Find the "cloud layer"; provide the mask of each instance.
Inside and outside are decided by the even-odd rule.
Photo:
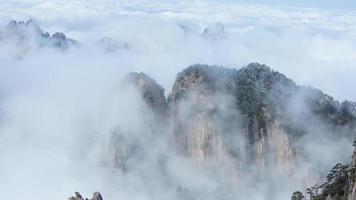
[[[70,49],[64,52],[46,47],[31,46],[24,52],[18,50],[19,46],[0,43],[0,136],[0,156],[2,160],[0,168],[0,191],[7,199],[25,199],[47,199],[49,194],[54,198],[63,198],[70,195],[73,190],[80,190],[87,196],[97,190],[105,194],[104,199],[175,199],[177,194],[171,187],[161,187],[172,182],[192,188],[194,192],[207,191],[200,198],[215,196],[220,182],[209,176],[211,172],[198,171],[188,162],[170,152],[164,142],[146,141],[151,150],[146,159],[153,160],[160,158],[162,152],[169,152],[163,156],[171,157],[166,171],[173,180],[155,179],[163,174],[147,174],[142,171],[156,172],[156,165],[144,161],[133,173],[113,178],[112,173],[101,161],[102,149],[112,131],[118,127],[132,131],[132,135],[141,134],[149,121],[142,113],[147,109],[135,91],[121,91],[120,86],[122,78],[131,71],[143,71],[151,76],[169,92],[177,73],[191,64],[200,63],[221,65],[232,68],[238,68],[252,62],[264,63],[293,79],[298,83],[319,88],[338,99],[356,100],[356,78],[356,15],[349,12],[294,8],[280,8],[268,6],[196,1],[192,2],[152,1],[51,1],[33,0],[29,1],[0,1],[0,26],[5,26],[10,19],[25,20],[32,18],[46,31],[53,33],[59,30],[82,43],[82,47]],[[97,43],[104,37],[109,37],[121,44],[127,44],[128,48],[120,48],[110,53]],[[320,164],[316,159],[314,164],[328,170],[328,165],[346,158],[335,156]],[[330,152],[341,149],[343,153],[351,150],[342,141],[331,148]],[[251,198],[263,200],[271,188],[263,188]],[[275,198],[285,198],[293,188],[289,188]],[[323,152],[313,150],[312,158],[323,157]],[[328,145],[327,141],[319,141],[319,150]],[[305,151],[311,151],[315,146],[306,145]],[[18,60],[18,52],[24,53]]]

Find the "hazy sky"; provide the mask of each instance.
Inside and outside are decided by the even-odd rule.
[[[60,0],[47,1],[43,0],[33,0],[25,1],[16,0],[12,1],[0,1],[0,24],[5,25],[10,19],[25,20],[31,18],[35,19],[43,29],[50,32],[61,31],[85,44],[90,44],[105,36],[109,36],[117,40],[131,43],[136,52],[122,57],[120,62],[129,60],[135,68],[130,69],[144,71],[152,76],[168,90],[169,90],[177,72],[190,65],[196,63],[215,64],[238,68],[252,62],[264,63],[285,74],[300,84],[312,86],[318,88],[340,100],[348,99],[356,100],[356,95],[349,91],[355,91],[354,76],[356,69],[356,13],[349,10],[354,8],[355,3],[350,0],[284,1],[280,0],[272,1],[253,0],[249,1],[234,1],[230,0],[212,1],[183,1],[161,0],[157,1],[139,0],[123,1],[105,0],[93,0],[89,1],[79,0],[64,1]],[[213,27],[218,23],[223,24],[228,37],[224,40],[213,43],[201,40],[198,36],[207,26]],[[190,34],[182,36],[178,28],[180,23],[192,29]],[[304,7],[317,7],[320,9],[308,9]],[[161,77],[162,70],[167,73]],[[125,62],[124,66],[129,67]]]
[[[223,2],[227,2],[234,3],[232,2],[247,3],[254,3],[270,5],[277,6],[283,6],[302,7],[309,7],[316,8],[331,9],[336,10],[334,9],[343,10],[355,10],[356,8],[356,1],[352,0],[220,0]]]

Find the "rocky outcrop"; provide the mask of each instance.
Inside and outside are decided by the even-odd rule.
[[[145,74],[141,72],[142,73],[130,73],[128,77],[127,76],[127,81],[134,84],[134,86],[138,89],[147,105],[154,111],[161,114],[165,113],[167,108],[166,99],[164,93],[164,88],[158,84],[151,78]]]
[[[12,43],[18,48],[23,49],[27,49],[35,47],[51,47],[62,50],[65,50],[71,47],[76,47],[81,46],[79,42],[73,39],[66,37],[64,33],[60,32],[57,32],[51,35],[47,32],[43,31],[34,20],[31,19],[25,22],[23,21],[10,21],[7,26],[0,30],[0,42],[7,42]]]
[[[56,32],[50,37],[48,37],[48,42],[50,45],[51,46],[64,50],[69,48],[72,47],[76,47],[80,46],[80,43],[73,39],[69,38],[66,37],[64,33],[60,32]]]
[[[74,197],[69,197],[68,200],[84,200],[84,199],[80,193],[79,192],[75,192],[75,197],[73,196]],[[103,200],[102,196],[101,195],[99,192],[96,192],[92,195],[94,196],[90,199],[93,200]],[[85,200],[90,200],[87,198],[85,198]]]
[[[95,192],[93,195],[93,196],[92,200],[103,200],[103,199],[100,193],[99,192]]]

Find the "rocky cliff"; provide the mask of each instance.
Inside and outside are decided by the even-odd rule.
[[[219,160],[228,158],[234,160],[237,166],[248,163],[253,166],[266,167],[277,164],[277,171],[283,173],[292,173],[296,160],[301,158],[297,155],[293,140],[296,140],[304,134],[311,132],[309,128],[313,121],[323,121],[331,130],[346,126],[348,131],[354,129],[354,103],[346,102],[341,104],[319,90],[298,86],[294,82],[283,75],[270,69],[268,66],[253,63],[239,70],[225,68],[216,66],[198,65],[190,66],[178,75],[169,96],[168,101],[174,128],[174,135],[178,150],[201,163],[210,159]],[[291,114],[290,107],[296,104],[295,99],[298,99],[298,104],[303,103],[303,110],[297,115]],[[299,115],[305,116],[300,119]]]
[[[298,165],[303,161],[303,157],[295,146],[296,141],[304,135],[327,130],[344,137],[349,137],[355,133],[355,103],[347,101],[340,103],[318,90],[306,87],[299,86],[282,74],[272,70],[268,66],[253,63],[238,70],[216,66],[200,65],[194,65],[187,68],[178,74],[167,100],[164,95],[164,89],[148,76],[142,73],[131,73],[127,79],[139,92],[143,100],[154,113],[164,117],[164,122],[168,125],[161,132],[172,133],[174,143],[177,151],[199,163],[228,163],[237,173],[245,168],[257,168],[261,173],[273,165],[275,173],[291,174]],[[123,136],[113,135],[109,150],[116,167],[123,168],[128,155]],[[313,126],[314,122],[323,123],[322,128]],[[293,110],[297,106],[301,107]]]
[[[313,184],[320,174],[313,171],[309,171],[302,144],[298,146],[305,136],[314,140],[318,140],[330,134],[338,138],[351,139],[355,134],[356,104],[349,101],[340,103],[319,90],[307,87],[299,86],[282,74],[271,69],[267,66],[254,63],[238,70],[218,66],[200,65],[194,65],[187,68],[178,74],[167,99],[164,94],[164,89],[145,73],[131,73],[125,79],[122,90],[128,90],[133,88],[146,106],[144,115],[148,114],[150,119],[146,123],[144,132],[117,127],[110,135],[106,144],[104,157],[111,167],[120,173],[128,174],[136,169],[135,173],[145,173],[135,165],[149,166],[157,171],[153,173],[162,175],[164,184],[178,185],[177,195],[182,196],[196,192],[176,182],[175,178],[170,177],[167,167],[171,153],[176,154],[204,169],[212,169],[219,173],[223,184],[234,186],[244,182],[246,178],[253,180],[252,185],[258,184],[258,181],[269,180],[271,176],[275,177],[297,177],[302,169],[306,174],[300,175],[301,179],[291,179]],[[342,182],[344,193],[337,192],[339,196],[347,194],[353,196],[355,191],[353,182],[348,181],[347,185]],[[351,168],[339,165],[332,170],[345,175],[344,171]],[[330,199],[339,200],[335,192],[323,196]],[[163,142],[167,142],[168,148],[153,148]],[[304,197],[303,193],[295,193],[295,198]],[[347,172],[348,177],[353,176]]]

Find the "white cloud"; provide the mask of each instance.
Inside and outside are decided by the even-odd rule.
[[[85,44],[92,43],[104,36],[110,36],[120,41],[126,41],[132,44],[134,52],[122,58],[137,68],[148,69],[150,73],[168,88],[177,71],[193,63],[204,63],[224,65],[232,67],[239,67],[251,62],[263,62],[295,79],[298,83],[310,85],[320,88],[341,100],[345,98],[356,99],[355,95],[343,89],[331,89],[335,84],[329,86],[322,84],[331,81],[336,82],[335,70],[342,77],[348,77],[349,71],[355,69],[356,35],[356,16],[352,13],[337,11],[329,11],[314,9],[278,8],[273,7],[241,4],[225,4],[199,1],[191,2],[138,1],[134,2],[120,1],[72,1],[64,3],[63,1],[31,1],[26,3],[18,2],[3,3],[0,7],[3,23],[11,18],[21,19],[30,17],[37,19],[42,27],[52,33],[56,31],[63,31],[69,36],[81,41]],[[229,37],[224,41],[217,42],[212,44],[205,41],[199,35],[206,26],[214,26],[215,22],[224,24]],[[167,78],[157,77],[158,70],[151,69],[153,65],[169,72]],[[189,34],[185,34],[179,29],[178,24],[188,25],[193,31]],[[352,84],[348,84],[349,89],[354,90]]]
[[[129,108],[134,104],[141,105],[131,93],[120,93],[117,88],[121,78],[131,71],[143,71],[151,76],[166,88],[166,93],[169,93],[176,74],[189,65],[197,63],[214,64],[238,68],[252,62],[264,63],[294,79],[297,83],[309,85],[319,88],[341,100],[345,99],[356,100],[356,78],[356,15],[348,12],[313,9],[285,8],[257,5],[196,1],[192,2],[184,1],[88,1],[80,0],[66,1],[60,0],[48,1],[42,0],[18,1],[0,1],[0,24],[4,25],[11,19],[22,19],[35,18],[44,30],[49,32],[62,31],[68,36],[79,40],[84,45],[80,48],[61,52],[48,48],[30,48],[20,60],[16,59],[17,47],[0,43],[0,100],[1,104],[0,153],[4,164],[0,166],[0,177],[7,182],[0,182],[0,192],[10,199],[14,193],[19,193],[15,199],[29,198],[29,195],[41,195],[35,199],[44,199],[49,195],[54,198],[63,198],[75,190],[83,191],[86,196],[97,189],[103,192],[109,200],[118,197],[134,199],[150,199],[148,197],[175,198],[176,190],[157,195],[152,193],[166,189],[156,186],[173,180],[146,181],[157,174],[145,174],[143,180],[134,175],[128,175],[125,180],[114,180],[107,171],[99,166],[96,156],[100,154],[100,148],[91,146],[94,142],[105,143],[105,137],[117,126],[135,127],[132,132],[137,133],[143,125],[131,119],[140,118],[139,107],[131,113]],[[175,169],[174,163],[182,160],[174,159],[168,167],[177,176],[175,181],[184,184],[190,183],[190,172],[198,178],[190,184],[197,187],[202,184],[211,192],[216,190],[218,184],[206,174],[195,174],[189,164],[183,164],[180,169]],[[107,36],[129,44],[130,49],[107,54],[97,47],[97,40]],[[201,37],[206,26],[214,27],[217,23],[224,24],[224,32],[216,31],[217,38]],[[143,162],[143,167],[133,173],[138,173],[143,169],[150,169],[155,167]],[[166,149],[157,145],[155,154]],[[256,194],[256,199],[262,199],[264,194]],[[224,36],[219,40],[220,32]]]

